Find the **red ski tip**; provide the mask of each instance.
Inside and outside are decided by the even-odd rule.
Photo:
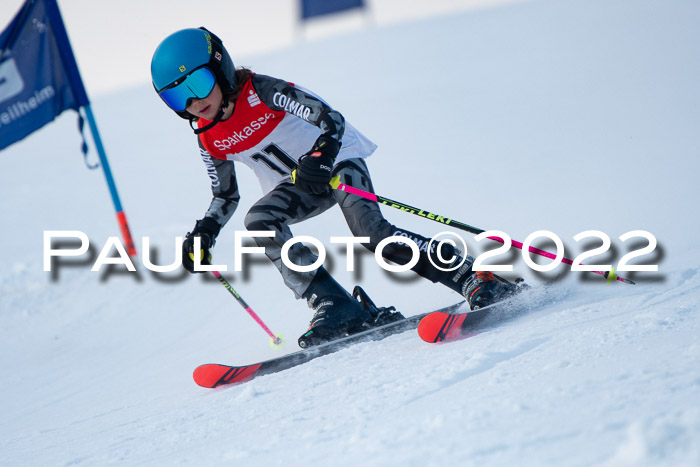
[[[204,364],[196,368],[193,373],[193,378],[197,385],[207,388],[214,388],[224,384],[240,383],[252,378],[261,365],[260,364],[243,367],[233,367],[225,365],[213,364]]]
[[[429,314],[422,319],[418,326],[418,333],[422,340],[431,343],[435,343],[444,340],[451,340],[461,338],[461,326],[467,316],[467,313],[459,314],[455,314],[440,312],[435,312]]]

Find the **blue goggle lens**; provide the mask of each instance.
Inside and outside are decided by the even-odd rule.
[[[197,69],[188,75],[184,80],[175,86],[166,88],[159,92],[160,97],[170,108],[176,111],[184,111],[188,105],[188,101],[192,99],[202,99],[207,97],[213,89],[216,81],[212,72],[208,69],[204,67]]]

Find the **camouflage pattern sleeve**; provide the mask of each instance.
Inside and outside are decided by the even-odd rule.
[[[205,217],[211,218],[217,222],[222,228],[232,216],[238,205],[240,198],[236,177],[235,167],[233,161],[223,160],[212,157],[204,147],[200,140],[200,153],[210,179],[213,198],[208,209],[205,214]]]
[[[341,142],[345,128],[345,121],[343,116],[318,97],[307,91],[282,80],[263,75],[255,74],[252,79],[252,83],[258,95],[264,104],[273,110],[284,111],[320,128],[323,134]]]

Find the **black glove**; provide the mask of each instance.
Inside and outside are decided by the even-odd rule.
[[[190,273],[200,273],[206,271],[194,271],[194,255],[199,254],[201,265],[210,265],[212,258],[210,252],[215,243],[215,239],[219,232],[221,227],[214,219],[205,217],[197,222],[192,232],[188,232],[182,246],[183,249],[182,262],[183,267]],[[198,236],[201,240],[201,250],[197,253],[194,252],[194,238]]]
[[[325,135],[321,135],[316,141],[312,149],[300,158],[298,167],[293,175],[293,182],[300,190],[306,193],[319,194],[324,194],[331,190],[330,184],[332,172],[335,159],[340,149],[340,144],[337,140]]]

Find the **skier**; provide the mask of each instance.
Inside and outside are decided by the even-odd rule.
[[[471,270],[472,257],[465,258],[463,266],[451,271],[438,270],[432,263],[440,264],[444,270],[463,261],[458,250],[444,242],[440,253],[428,250],[429,239],[391,224],[382,215],[376,202],[330,188],[330,179],[338,174],[345,184],[374,192],[366,160],[377,146],[345,120],[342,115],[313,93],[283,80],[254,73],[244,68],[237,69],[220,39],[205,28],[180,30],[165,38],[155,51],[151,65],[152,82],[161,99],[182,118],[188,120],[198,139],[201,155],[210,178],[213,198],[208,209],[183,242],[183,267],[194,273],[194,257],[199,254],[202,264],[211,264],[211,250],[221,229],[232,216],[240,199],[234,161],[248,165],[259,178],[264,194],[247,213],[244,224],[248,230],[274,231],[275,237],[254,239],[280,272],[285,284],[315,311],[309,328],[322,341],[369,327],[375,318],[321,267],[311,272],[297,272],[286,267],[281,260],[282,245],[293,236],[289,226],[317,215],[338,204],[353,235],[369,237],[371,242],[362,244],[372,252],[381,240],[396,234],[411,239],[421,246],[420,258],[412,270],[426,279],[443,284],[466,298],[473,310],[512,295],[515,285],[489,273],[474,274]],[[383,249],[383,257],[397,264],[408,264],[413,252],[406,244],[392,243]],[[289,250],[289,260],[298,265],[312,265],[317,258],[306,246],[296,242]],[[194,251],[194,237],[201,239],[201,251]]]

